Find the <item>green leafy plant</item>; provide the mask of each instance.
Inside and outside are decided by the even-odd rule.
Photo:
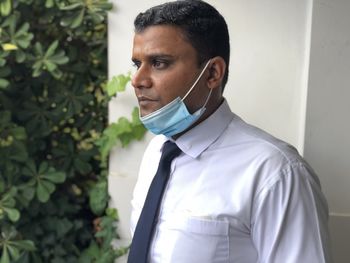
[[[116,144],[120,143],[122,147],[126,147],[131,141],[136,140],[141,140],[144,135],[146,130],[139,118],[139,112],[138,108],[134,108],[131,115],[131,120],[125,117],[120,117],[117,122],[113,123],[106,128],[103,132],[102,136],[96,141],[96,145],[98,145],[101,153],[101,163],[104,168],[107,164],[107,158],[110,151]],[[122,92],[125,91],[127,84],[131,81],[130,73],[125,75],[121,74],[113,77],[106,85],[106,91],[109,97],[116,96],[118,92]]]
[[[113,239],[118,238],[115,223],[118,219],[117,210],[107,207],[109,202],[107,172],[109,151],[116,144],[125,146],[135,139],[141,139],[146,131],[138,119],[138,109],[133,110],[130,118],[122,117],[115,123],[108,126],[107,106],[110,98],[118,92],[122,92],[130,79],[130,75],[118,75],[107,84],[107,27],[106,23],[107,11],[113,7],[105,0],[0,0],[0,216],[0,263],[61,263],[91,262],[98,263],[111,263],[117,257],[126,252],[126,248],[114,248],[110,245]]]

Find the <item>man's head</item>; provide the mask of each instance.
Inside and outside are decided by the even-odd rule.
[[[168,110],[168,105],[179,97],[185,105],[185,110],[180,112],[188,111],[192,115],[202,109],[200,116],[187,130],[196,125],[209,116],[218,108],[223,99],[222,90],[227,80],[227,69],[229,61],[229,41],[226,23],[221,15],[211,6],[201,1],[195,0],[191,1],[183,1],[171,2],[151,8],[144,13],[139,14],[135,20],[135,33],[132,54],[132,59],[137,69],[132,79],[132,84],[139,102],[141,117],[154,115]],[[181,126],[187,117],[182,115]],[[173,119],[174,115],[169,118]]]
[[[158,25],[169,25],[177,27],[180,29],[188,41],[193,47],[196,50],[198,59],[198,65],[201,66],[208,61],[211,57],[219,56],[223,58],[226,64],[226,71],[222,81],[222,90],[225,86],[228,78],[228,74],[230,53],[229,35],[227,25],[221,14],[212,6],[200,0],[182,0],[178,1],[170,2],[153,7],[144,12],[139,14],[134,21],[135,31],[137,33],[144,31],[147,27]]]

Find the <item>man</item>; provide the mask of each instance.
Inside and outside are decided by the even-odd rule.
[[[132,202],[131,230],[134,234],[128,263],[148,262],[157,263],[210,263],[214,262],[245,263],[259,262],[272,263],[315,263],[330,262],[327,225],[328,213],[326,201],[321,191],[317,177],[307,163],[301,158],[293,147],[246,123],[232,112],[222,94],[228,77],[229,57],[229,36],[225,20],[213,7],[202,0],[169,2],[152,8],[138,15],[135,21],[135,32],[132,59],[137,69],[132,81],[139,103],[141,120],[148,129],[158,135],[150,143],[144,155]],[[171,144],[180,149],[168,162],[170,171],[161,168],[166,145]],[[163,183],[158,183],[160,173],[168,174],[162,178]],[[157,184],[164,184],[164,188],[156,188]]]

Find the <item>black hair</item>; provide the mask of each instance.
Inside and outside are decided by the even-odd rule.
[[[198,61],[200,66],[201,65],[212,57],[219,56],[223,58],[226,63],[226,71],[223,79],[222,86],[223,90],[227,82],[230,53],[229,35],[227,25],[223,17],[214,7],[203,1],[199,0],[182,0],[170,2],[155,6],[138,15],[134,21],[135,31],[136,33],[140,33],[148,27],[156,25],[172,25],[180,28],[189,42],[197,52]]]

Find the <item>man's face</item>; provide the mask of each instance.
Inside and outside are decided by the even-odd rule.
[[[199,74],[201,70],[198,65],[196,51],[185,38],[179,28],[167,25],[159,25],[155,26],[150,26],[140,33],[136,33],[134,37],[132,59],[138,71],[133,75],[132,84],[139,102],[141,116],[144,116],[164,106],[179,96],[182,98],[187,92]],[[209,91],[203,91],[205,75],[204,75],[190,94],[186,99],[185,102],[189,111],[193,112],[202,106]]]

